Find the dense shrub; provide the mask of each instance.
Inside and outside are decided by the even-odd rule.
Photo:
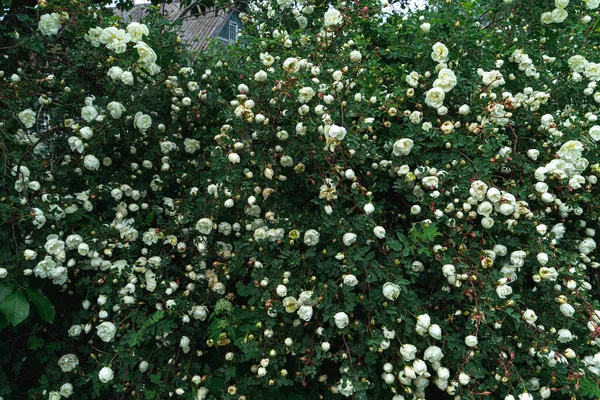
[[[424,11],[384,7],[374,1],[340,2],[276,0],[250,3],[242,16],[245,24],[240,45],[189,55],[168,22],[156,13],[142,24],[127,24],[91,2],[56,1],[36,10],[37,18],[22,17],[31,30],[5,32],[5,56],[0,89],[2,146],[0,306],[0,395],[7,399],[73,398],[306,399],[338,397],[373,398],[563,398],[600,395],[600,312],[595,234],[598,227],[599,122],[598,1],[433,1]]]

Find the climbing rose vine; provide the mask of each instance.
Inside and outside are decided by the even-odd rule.
[[[2,30],[3,56],[0,74],[0,133],[2,153],[0,191],[0,398],[9,399],[273,399],[355,398],[360,399],[492,398],[525,400],[600,395],[600,278],[596,237],[599,211],[600,71],[598,1],[432,1],[423,9],[374,1],[266,0],[247,3],[239,14],[244,24],[236,45],[213,43],[201,54],[190,52],[178,36],[178,28],[154,9],[144,21],[132,22],[88,1],[41,1],[16,30]]]

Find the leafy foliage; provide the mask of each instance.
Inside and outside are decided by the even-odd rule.
[[[190,54],[177,32],[182,21],[170,21],[155,7],[142,25],[121,20],[98,2],[58,0],[16,13],[18,22],[2,31],[5,53],[0,82],[0,174],[0,395],[10,399],[107,398],[271,399],[358,398],[532,398],[597,396],[600,356],[597,243],[600,127],[597,123],[600,71],[597,4],[589,1],[433,1],[421,11],[382,7],[379,1],[342,2],[275,0],[248,3],[238,46],[213,46],[201,54]],[[230,4],[199,3],[190,13]]]

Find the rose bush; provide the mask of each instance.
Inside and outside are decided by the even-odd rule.
[[[307,399],[336,397],[413,399],[440,397],[526,399],[598,394],[600,375],[600,311],[596,232],[598,228],[599,110],[598,2],[591,1],[523,2],[519,1],[433,2],[424,10],[389,10],[377,2],[265,1],[249,3],[243,15],[242,44],[194,55],[187,52],[170,24],[156,12],[142,23],[129,23],[90,3],[58,1],[39,8],[28,32],[4,32],[7,52],[2,69],[2,140],[0,312],[1,348],[0,395],[9,398],[148,398]]]

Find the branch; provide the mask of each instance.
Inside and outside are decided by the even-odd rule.
[[[201,0],[194,0],[191,4],[184,9],[183,10],[175,19],[176,20],[183,18],[188,12],[192,10],[193,7],[199,5],[201,2]]]

